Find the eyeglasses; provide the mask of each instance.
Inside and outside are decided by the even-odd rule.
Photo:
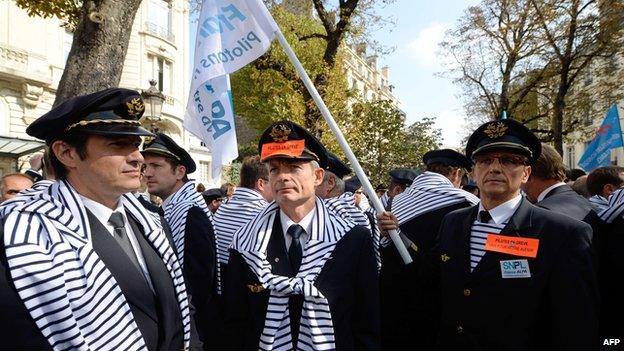
[[[498,155],[500,156],[492,155],[485,155],[481,156],[474,156],[473,160],[476,166],[482,168],[488,167],[494,163],[494,160],[498,160],[499,164],[504,168],[514,168],[521,165],[526,165],[528,160],[524,157],[511,155]]]

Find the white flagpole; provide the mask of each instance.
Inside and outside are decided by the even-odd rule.
[[[277,38],[296,70],[330,128],[334,134],[354,169],[357,176],[360,179],[365,191],[369,196],[372,201],[373,206],[378,213],[385,211],[381,202],[373,188],[369,180],[347,142],[324,102],[298,59],[287,41],[279,29],[275,33]],[[391,230],[389,235],[406,265],[413,261],[396,230]]]

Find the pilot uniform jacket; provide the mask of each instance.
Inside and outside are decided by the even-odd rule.
[[[417,345],[424,350],[430,350],[435,343],[439,322],[439,298],[436,286],[430,275],[430,264],[433,258],[430,253],[435,244],[442,220],[445,215],[455,210],[471,206],[468,200],[424,213],[413,218],[400,225],[400,231],[418,246],[418,253],[423,253],[424,259],[414,255],[414,261],[406,266],[393,244],[381,249],[382,264],[380,274],[381,316],[382,330],[382,342],[384,349],[408,349],[414,347],[414,340],[418,340]],[[408,251],[413,254],[413,250]]]
[[[537,207],[522,199],[517,209],[499,235],[539,239],[538,251],[535,258],[517,256],[509,254],[487,251],[471,274],[470,269],[470,244],[471,227],[477,216],[478,206],[452,212],[444,218],[440,231],[439,253],[441,298],[441,325],[438,343],[439,350],[486,350],[490,351],[573,350],[585,351],[597,349],[597,289],[590,249],[592,233],[589,225],[566,216]],[[501,261],[527,259],[531,277],[526,278],[502,279]]]
[[[314,285],[329,301],[337,350],[379,350],[379,297],[377,268],[370,231],[361,226],[355,226],[339,240],[333,252],[321,270]],[[250,268],[238,251],[231,249],[224,289],[225,311],[225,337],[228,341],[227,350],[259,350],[260,335],[263,330],[269,298],[269,291],[262,288],[256,275]],[[267,260],[271,263],[273,273],[285,276],[294,276],[290,265],[280,220],[275,220],[267,249]],[[298,319],[301,315],[302,296],[292,296],[289,303],[298,305],[299,309],[291,308],[291,325],[298,326]]]
[[[153,247],[142,235],[143,231],[139,224],[128,212],[127,218],[141,248],[155,292],[151,290],[142,274],[133,264],[113,237],[94,215],[87,209],[87,214],[92,235],[92,243],[95,251],[111,273],[122,291],[128,303],[135,321],[145,341],[148,350],[171,351],[183,349],[183,330],[181,316],[173,284],[164,264]],[[16,290],[7,265],[3,243],[0,258],[0,312],[2,316],[0,324],[0,340],[2,340],[2,349],[11,350],[53,350],[26,309]],[[0,225],[1,233],[5,225]],[[196,339],[192,334],[191,340]]]

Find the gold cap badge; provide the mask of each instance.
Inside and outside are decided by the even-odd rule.
[[[274,126],[269,134],[272,137],[275,142],[284,142],[288,140],[288,137],[292,131],[291,128],[284,124],[278,124]]]
[[[250,291],[254,293],[259,293],[266,289],[260,284],[248,284],[247,286],[250,290]]]
[[[144,111],[145,107],[143,101],[139,98],[135,98],[130,101],[131,102],[126,102],[126,105],[128,110],[128,114],[133,117],[137,117],[138,116]]]
[[[444,254],[443,254],[439,257],[441,257],[441,261],[444,262],[446,262],[451,259],[450,258],[448,255]]]
[[[484,132],[488,137],[492,139],[501,137],[501,136],[505,135],[508,129],[507,125],[501,122],[496,122],[489,124],[486,128]]]

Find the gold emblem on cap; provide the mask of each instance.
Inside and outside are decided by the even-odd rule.
[[[292,131],[291,128],[284,124],[278,124],[274,126],[273,127],[269,135],[272,137],[275,142],[284,142],[288,140],[288,137]]]
[[[151,136],[145,136],[144,139],[144,146],[147,146],[152,144],[155,139],[155,137]]]
[[[494,138],[498,138],[506,134],[508,127],[507,125],[501,122],[496,122],[489,124],[486,128],[484,132],[488,137],[494,139]]]
[[[446,262],[450,260],[450,257],[448,255],[444,254],[441,255],[441,260],[442,262]]]
[[[126,102],[126,105],[128,110],[128,114],[133,117],[137,117],[139,115],[144,111],[145,107],[143,101],[139,98],[135,98],[130,101],[131,102]]]

